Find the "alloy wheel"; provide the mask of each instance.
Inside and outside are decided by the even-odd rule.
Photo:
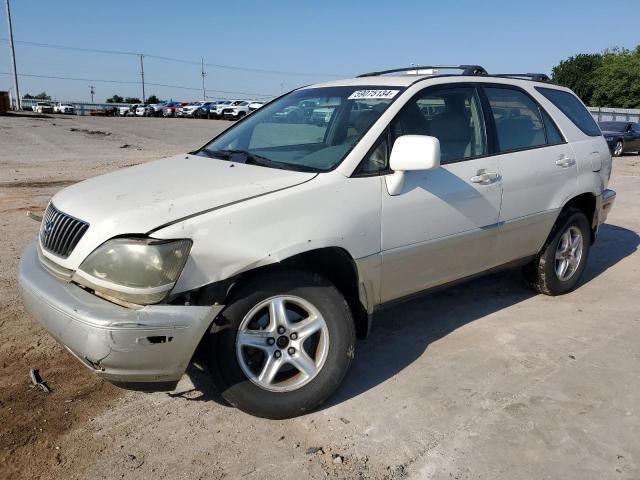
[[[616,144],[614,151],[614,156],[621,156],[623,152],[623,143],[620,141],[619,140]]]
[[[580,229],[575,226],[571,226],[563,233],[558,244],[555,255],[555,269],[557,277],[561,281],[568,281],[577,271],[582,257],[583,249],[583,237]]]
[[[321,370],[327,357],[329,349],[329,334],[325,320],[317,308],[305,299],[294,296],[275,296],[267,299],[254,306],[243,319],[239,326],[236,338],[236,353],[238,362],[243,372],[250,381],[265,390],[283,392],[288,392],[299,389],[311,381]]]

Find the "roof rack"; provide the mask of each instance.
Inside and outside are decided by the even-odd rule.
[[[498,74],[492,75],[496,77],[517,78],[522,78],[529,79],[533,81],[548,83],[552,83],[552,81],[547,74],[540,73],[526,73],[522,74]]]
[[[438,69],[451,69],[462,70],[461,75],[488,75],[487,71],[482,66],[476,65],[435,65],[433,66],[414,66],[402,68],[380,71],[366,73],[357,76],[357,78],[372,76],[378,76],[393,73],[407,72],[431,69],[435,70]]]

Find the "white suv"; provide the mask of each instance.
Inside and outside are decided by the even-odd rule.
[[[74,106],[68,103],[67,103],[60,102],[55,104],[53,109],[54,113],[67,114],[74,114],[75,110]]]
[[[123,386],[146,389],[172,389],[184,373],[198,345],[209,360],[212,378],[228,402],[254,415],[275,418],[295,416],[319,405],[339,386],[354,355],[355,338],[367,335],[375,309],[383,304],[503,267],[522,266],[526,282],[538,292],[556,296],[576,288],[598,231],[614,201],[615,193],[606,187],[612,170],[608,146],[586,108],[570,90],[550,84],[544,76],[490,76],[480,67],[462,67],[462,75],[413,75],[397,70],[300,88],[260,108],[195,152],[124,169],[70,186],[54,196],[42,221],[39,238],[23,252],[19,275],[25,305],[46,329],[98,375]],[[316,122],[307,114],[280,118],[277,114],[300,104],[326,105],[328,122]]]
[[[249,104],[251,103],[248,101],[235,101],[230,104],[225,108],[222,109],[222,114],[223,118],[231,120],[236,120],[240,119],[244,117],[250,113]]]

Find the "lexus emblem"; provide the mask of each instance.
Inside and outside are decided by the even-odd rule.
[[[49,236],[53,228],[53,221],[51,220],[47,220],[44,225],[43,228],[43,235],[45,238]]]

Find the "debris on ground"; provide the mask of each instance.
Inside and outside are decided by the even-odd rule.
[[[106,132],[101,130],[93,130],[78,128],[70,128],[69,130],[73,132],[78,132],[85,133],[91,135],[95,135],[110,136],[111,134],[110,132]]]
[[[308,455],[319,454],[324,454],[324,451],[322,447],[311,447],[306,450],[306,454]]]
[[[43,381],[39,374],[39,370],[35,369],[30,369],[30,377],[32,384],[47,393],[51,393],[52,391],[45,381]]]

